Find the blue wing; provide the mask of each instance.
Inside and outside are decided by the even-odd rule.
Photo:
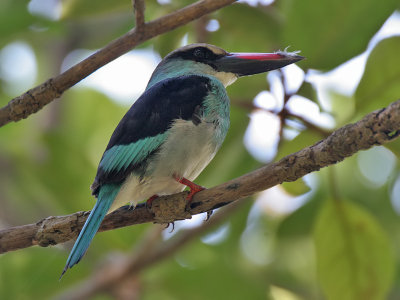
[[[203,101],[211,90],[211,85],[210,80],[206,77],[193,75],[189,75],[164,80],[154,85],[143,94],[132,106],[120,122],[114,132],[100,162],[96,177],[92,186],[93,194],[97,196],[101,185],[109,183],[122,183],[131,172],[135,172],[139,175],[143,173],[146,168],[148,158],[156,152],[168,136],[168,130],[175,119],[193,120],[193,122],[198,122],[198,118],[194,116],[195,112],[202,106]]]
[[[131,165],[136,165],[141,162],[160,146],[164,141],[166,137],[167,133],[163,133],[157,135],[153,137],[147,137],[138,141],[125,145],[116,145],[111,148],[105,152],[103,157],[100,163],[100,167],[106,172],[109,172],[125,170]]]

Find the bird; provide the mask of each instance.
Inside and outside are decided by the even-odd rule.
[[[101,159],[91,189],[97,200],[72,249],[60,277],[82,259],[106,214],[130,202],[133,207],[139,202],[145,201],[150,206],[155,197],[182,192],[187,186],[191,190],[186,198],[189,203],[194,194],[205,188],[192,182],[211,161],[221,146],[228,131],[230,120],[230,101],[225,89],[239,77],[271,71],[299,61],[304,58],[296,52],[279,51],[272,53],[231,53],[213,45],[201,43],[184,46],[168,54],[156,67],[143,94],[137,99],[120,121],[112,135]]]

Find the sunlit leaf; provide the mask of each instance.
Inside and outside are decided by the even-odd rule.
[[[393,278],[394,270],[394,259],[391,246],[386,235],[375,219],[367,212],[360,207],[347,201],[339,200],[327,200],[320,212],[316,221],[314,235],[317,259],[317,267],[321,285],[328,299],[340,299],[344,300],[363,299],[385,299]]]
[[[397,36],[383,40],[372,51],[368,59],[364,73],[355,95],[356,99],[356,106],[359,113],[366,113],[376,109],[380,109],[397,100],[400,98],[400,87],[399,83],[400,79],[400,58],[399,54],[400,44],[400,37]]]

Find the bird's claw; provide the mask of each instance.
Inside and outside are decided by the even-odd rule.
[[[166,230],[171,224],[172,226],[172,228],[170,232],[171,233],[174,231],[175,227],[174,221],[172,222],[167,223],[167,224],[165,228]]]
[[[213,213],[213,210],[208,211],[206,212],[207,214],[205,221],[205,222],[208,221]]]

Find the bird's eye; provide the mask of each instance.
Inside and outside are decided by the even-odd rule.
[[[200,48],[196,48],[193,53],[193,55],[197,58],[203,59],[208,58],[208,54],[204,49]]]

